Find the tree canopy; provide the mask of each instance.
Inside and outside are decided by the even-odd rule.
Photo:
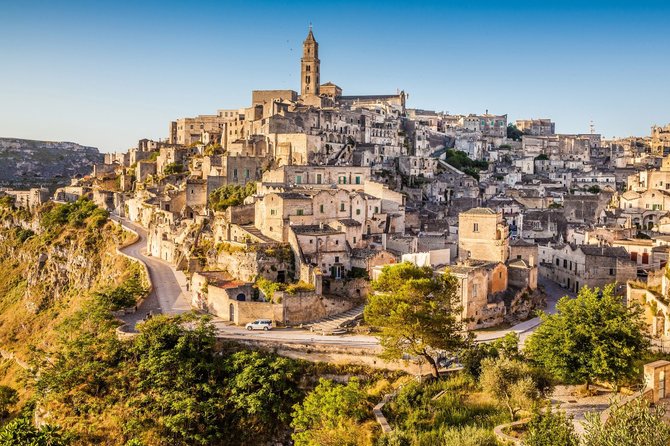
[[[366,322],[380,330],[380,342],[383,348],[383,356],[390,359],[401,359],[405,355],[420,356],[432,366],[434,376],[438,376],[438,367],[435,359],[439,351],[455,352],[466,344],[467,336],[463,329],[463,322],[460,317],[461,309],[459,297],[457,293],[458,286],[455,278],[448,274],[434,274],[430,267],[419,267],[406,262],[401,264],[385,266],[379,279],[372,284],[374,292],[369,298],[364,313]]]
[[[515,419],[517,412],[522,409],[530,409],[534,403],[547,394],[551,388],[542,374],[526,362],[520,360],[502,357],[495,359],[488,358],[482,361],[482,370],[480,381],[483,390],[507,409],[511,418]]]
[[[250,182],[244,186],[238,185],[227,185],[219,188],[210,193],[209,200],[209,207],[216,211],[223,211],[231,206],[237,206],[243,203],[245,198],[252,195],[256,192],[256,183]]]
[[[543,322],[527,341],[525,349],[526,353],[558,378],[566,382],[580,382],[588,385],[596,380],[600,380],[615,383],[636,373],[635,362],[641,358],[649,343],[646,337],[639,307],[626,307],[619,297],[615,296],[613,284],[602,289],[583,287],[575,299],[564,297],[557,303],[557,313],[552,315],[545,314],[541,315]]]
[[[346,385],[336,384],[329,380],[321,379],[317,387],[307,395],[302,403],[295,406],[292,425],[295,430],[292,436],[296,446],[354,446],[366,444],[366,437],[361,435],[363,429],[360,423],[369,416],[371,408],[367,402],[365,393],[356,379],[350,380]]]

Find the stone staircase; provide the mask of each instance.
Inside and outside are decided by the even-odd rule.
[[[266,236],[257,228],[253,225],[245,225],[243,226],[239,226],[243,229],[248,233],[254,237],[260,240],[264,243],[277,243],[277,241],[270,238]]]
[[[312,332],[325,335],[332,334],[339,334],[346,333],[349,325],[358,319],[362,318],[365,305],[360,305],[342,313],[330,316],[312,323],[309,328]]]

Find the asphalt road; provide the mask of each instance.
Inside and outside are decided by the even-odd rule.
[[[122,316],[121,319],[134,329],[135,324],[145,318],[147,314],[178,314],[191,310],[185,286],[186,282],[183,273],[177,271],[168,263],[154,257],[146,255],[146,230],[140,226],[117,217],[112,217],[117,221],[121,222],[124,227],[132,229],[139,235],[138,241],[120,250],[125,254],[144,262],[147,266],[154,289],[152,293],[144,300],[135,313]]]
[[[120,251],[145,263],[149,271],[154,288],[153,292],[139,307],[136,313],[126,315],[120,318],[132,328],[150,312],[154,314],[179,314],[190,310],[190,297],[186,287],[186,279],[183,273],[174,269],[170,264],[157,258],[146,255],[146,230],[140,226],[129,221],[115,216],[113,218],[124,226],[133,230],[139,235],[139,240]],[[220,338],[264,341],[291,344],[331,345],[355,348],[379,349],[379,342],[376,337],[368,335],[320,335],[301,329],[275,329],[267,332],[261,331],[249,331],[218,318],[213,318]],[[497,330],[476,331],[477,340],[483,342],[494,340],[512,332],[519,333],[522,345],[526,338],[540,323],[539,318],[534,318],[509,328]],[[547,311],[554,314],[556,303],[560,297],[567,295],[574,297],[574,294],[568,292],[552,281],[539,279],[547,294]]]

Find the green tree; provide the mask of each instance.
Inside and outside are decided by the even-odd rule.
[[[564,296],[557,304],[557,313],[552,315],[545,314],[541,315],[542,323],[526,343],[525,352],[534,360],[541,364],[550,372],[564,382],[578,382],[585,383],[587,389],[594,380],[600,380],[616,383],[625,378],[632,377],[636,372],[635,364],[642,356],[650,343],[644,332],[640,306],[626,307],[620,298],[614,295],[614,285],[609,285],[602,290],[583,287],[575,300]]]
[[[0,429],[0,446],[65,446],[70,444],[69,438],[61,433],[59,428],[53,426],[47,425],[36,428],[28,418],[22,417],[9,422]]]
[[[0,418],[5,418],[8,416],[11,409],[18,401],[18,395],[16,390],[11,387],[4,385],[0,385]]]
[[[236,185],[229,185],[223,186],[210,193],[209,198],[209,207],[216,211],[223,211],[231,206],[237,206],[243,203],[245,198],[252,195],[256,192],[256,183],[250,182],[244,186]]]
[[[507,138],[511,139],[515,141],[521,141],[523,134],[523,132],[514,124],[509,123],[507,127]]]
[[[519,350],[519,335],[515,332],[510,332],[504,336],[491,342],[481,343],[471,342],[457,354],[459,362],[467,373],[474,378],[479,378],[481,371],[481,364],[483,360],[487,358],[496,359],[502,357],[513,359],[521,359],[522,356]]]
[[[643,398],[638,398],[624,405],[615,402],[611,407],[607,420],[603,422],[599,413],[586,414],[585,432],[582,438],[582,446],[667,446],[670,442],[670,427],[664,421],[665,412],[663,406],[650,407],[650,403]]]
[[[539,410],[535,410],[530,420],[527,425],[527,431],[523,441],[523,446],[553,446],[557,445],[564,446],[579,446],[579,438],[575,432],[571,417],[567,417],[565,413],[560,411],[553,411],[550,405],[545,411]]]
[[[294,406],[292,426],[294,430],[292,437],[296,446],[355,446],[363,444],[366,439],[362,434],[361,422],[369,416],[371,410],[367,402],[365,393],[356,379],[352,379],[345,385],[336,384],[329,380],[321,379],[317,387],[307,395],[302,403]]]
[[[480,378],[482,389],[508,410],[510,417],[514,420],[519,410],[531,408],[535,402],[548,393],[550,389],[548,382],[537,369],[522,361],[502,357],[504,358],[492,359],[488,358],[482,361],[482,370]]]
[[[185,167],[181,164],[175,163],[169,163],[164,167],[163,172],[165,175],[178,174],[183,172]]]
[[[460,301],[457,291],[457,280],[448,273],[435,275],[430,267],[418,267],[410,263],[406,262],[401,264],[385,266],[379,279],[372,284],[374,292],[369,298],[364,313],[366,322],[380,329],[380,341],[383,348],[383,356],[390,359],[400,359],[407,354],[421,357],[431,365],[434,377],[439,377],[438,367],[435,359],[439,350],[455,352],[465,346],[468,338],[463,331],[463,322],[460,318]]]

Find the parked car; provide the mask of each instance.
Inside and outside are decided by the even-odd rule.
[[[247,330],[264,330],[266,331],[271,329],[272,327],[272,321],[267,319],[260,319],[246,324],[246,326],[245,326]]]

